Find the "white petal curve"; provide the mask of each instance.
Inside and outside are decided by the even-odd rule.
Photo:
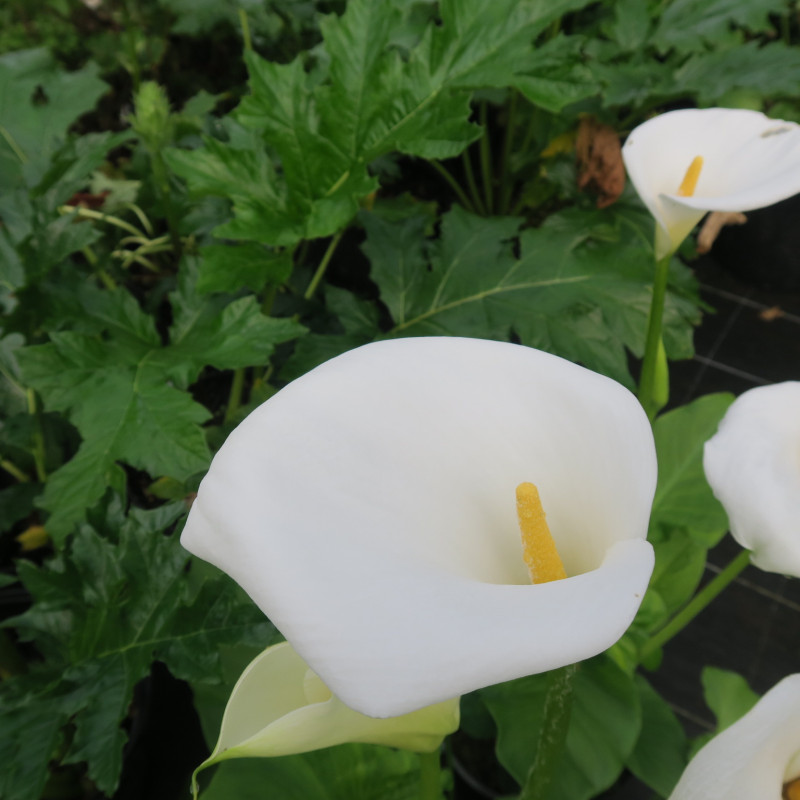
[[[794,123],[767,117],[759,112],[739,109],[710,108],[673,111],[657,116],[634,129],[623,147],[622,154],[631,180],[661,229],[664,245],[659,257],[676,248],[706,211],[746,211],[769,206],[800,192],[800,126]],[[691,162],[699,154],[704,161],[694,196],[687,198],[675,194]]]
[[[217,745],[204,766],[229,758],[279,756],[306,752],[347,742],[355,742],[399,747],[420,752],[432,752],[440,746],[444,737],[459,727],[459,698],[455,698],[401,717],[386,719],[369,718],[347,707],[324,686],[286,641],[268,648],[251,662],[238,681],[227,704]]]
[[[704,453],[704,471],[713,491],[728,513],[732,535],[742,547],[752,551],[751,561],[763,570],[800,577],[800,382],[784,382],[747,391],[734,401],[721,422],[717,433],[706,443]]]
[[[763,696],[751,711],[704,746],[691,761],[669,799],[671,800],[781,800],[783,784],[796,778],[797,755],[800,751],[800,673],[784,679]]]
[[[185,548],[227,571],[253,598],[336,695],[353,708],[371,716],[396,716],[483,686],[573,662],[600,652],[619,638],[638,609],[652,569],[652,547],[644,540],[655,486],[655,452],[649,424],[636,399],[619,384],[547,353],[508,343],[445,337],[383,341],[351,351],[309,372],[255,411],[228,439],[203,482],[182,537]],[[514,497],[515,486],[527,480],[537,483],[553,534],[570,579],[531,587],[521,556]]]

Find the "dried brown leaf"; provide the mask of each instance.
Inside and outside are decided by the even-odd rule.
[[[586,116],[580,120],[576,142],[576,152],[579,168],[578,185],[580,189],[589,189],[598,195],[597,208],[604,208],[614,203],[623,192],[625,185],[625,170],[621,152],[620,138],[615,129],[598,121],[594,117]]]

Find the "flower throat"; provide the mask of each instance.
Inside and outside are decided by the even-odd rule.
[[[532,583],[537,584],[563,579],[567,577],[564,567],[549,529],[537,487],[532,483],[526,482],[520,484],[516,490],[517,511],[523,547],[523,558],[528,569]]]

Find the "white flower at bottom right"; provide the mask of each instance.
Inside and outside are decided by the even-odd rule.
[[[796,781],[800,775],[800,674],[794,674],[782,680],[761,698],[751,710],[735,723],[723,731],[702,748],[688,765],[669,800],[780,800],[783,796],[795,800],[800,796]]]
[[[704,470],[709,483],[729,516],[731,534],[742,547],[752,551],[751,560],[754,565],[766,571],[800,577],[800,382],[786,382],[748,390],[733,402],[721,422],[718,431],[705,445]]]

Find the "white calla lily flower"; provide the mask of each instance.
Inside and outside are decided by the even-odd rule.
[[[673,253],[707,211],[740,212],[766,207],[800,192],[800,126],[794,123],[770,118],[756,111],[718,108],[671,111],[654,117],[633,130],[622,149],[623,158],[630,178],[642,200],[656,220],[656,258],[660,259]]]
[[[218,742],[213,752],[202,768],[229,758],[280,756],[301,753],[348,742],[385,745],[421,752],[433,752],[440,746],[445,736],[457,729],[459,724],[459,698],[454,698],[400,717],[377,719],[360,714],[343,704],[308,667],[287,641],[265,649],[245,670],[234,688],[225,710]]]
[[[752,551],[751,562],[763,570],[800,577],[800,382],[785,382],[749,390],[734,401],[721,421],[718,431],[704,446],[704,471],[713,491],[728,513],[731,533],[743,548]]]
[[[374,717],[398,716],[495,683],[573,663],[604,651],[624,633],[638,609],[653,567],[653,549],[645,539],[656,479],[655,447],[649,423],[635,397],[618,383],[554,356],[510,343],[445,337],[390,340],[366,345],[329,361],[296,380],[252,413],[228,438],[203,481],[181,538],[186,549],[225,570],[242,586],[337,697],[353,709]],[[514,489],[529,480],[537,485],[567,578],[532,586],[524,563]]]
[[[794,674],[782,680],[761,698],[749,712],[706,744],[693,758],[670,796],[671,800],[781,800],[784,786],[791,784],[800,776],[800,674]],[[797,785],[787,788],[786,796],[796,800],[800,795]]]

